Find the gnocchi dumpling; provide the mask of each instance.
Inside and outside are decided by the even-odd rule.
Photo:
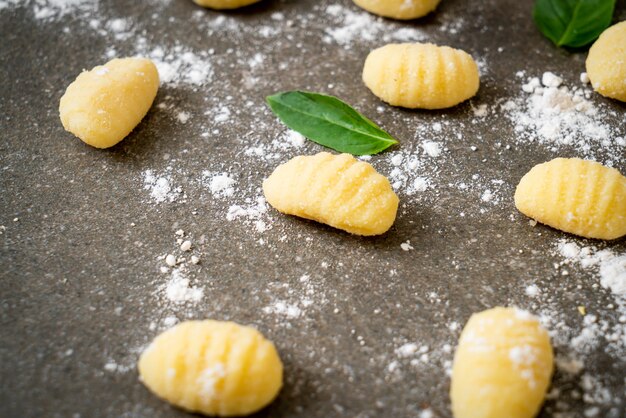
[[[409,19],[413,19],[424,16],[434,10],[441,0],[354,0],[355,4],[370,12],[381,16],[404,20]]]
[[[159,75],[156,67],[150,60],[141,58],[126,58],[122,59],[114,59],[103,65],[81,73],[74,82],[70,84],[61,99],[59,108],[60,116],[64,128],[88,144],[97,148],[108,148],[120,142],[135,128],[148,112],[156,96],[159,85]]]
[[[225,9],[234,9],[250,5],[261,0],[192,0],[197,4],[204,7],[220,10]]]
[[[586,62],[586,70],[590,81],[594,89],[599,93],[604,96],[626,102],[626,21],[623,21],[610,27],[603,32],[590,49]]]
[[[387,178],[377,173],[370,164],[357,160],[349,154],[333,155],[325,151],[312,156],[299,156],[279,166],[263,184],[263,190],[268,203],[281,212],[321,222],[357,235],[377,235],[385,233],[394,223],[399,201]]]
[[[538,413],[550,383],[553,370],[553,352],[548,333],[540,324],[538,318],[521,309],[499,307],[472,315],[462,332],[454,358],[450,393],[454,418],[532,418]]]
[[[542,223],[557,229],[584,237],[611,240],[626,235],[626,178],[617,170],[589,160],[557,158],[551,161],[534,166],[521,180],[515,192],[515,204],[520,212]]]
[[[281,388],[283,379],[283,366],[274,345],[253,328],[230,322],[206,320],[183,322],[159,335],[141,355],[138,366],[141,381],[156,395],[183,409],[208,415],[227,416],[248,415],[265,407],[276,397]]]
[[[409,108],[436,109],[452,107],[474,96],[479,88],[479,71],[476,63],[470,55],[463,51],[445,46],[439,46],[428,43],[405,43],[386,45],[371,52],[365,62],[363,72],[363,81],[374,94],[384,101],[394,106]]]

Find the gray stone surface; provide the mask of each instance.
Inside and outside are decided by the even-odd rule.
[[[499,111],[482,120],[473,116],[471,105],[499,103],[520,96],[519,70],[532,77],[549,70],[562,75],[570,86],[577,85],[586,54],[556,49],[533,27],[530,2],[444,0],[436,14],[415,22],[372,20],[384,28],[369,39],[355,38],[344,47],[326,33],[346,24],[326,12],[327,5],[338,4],[362,17],[366,14],[348,1],[265,1],[244,10],[222,14],[197,8],[191,1],[101,1],[96,12],[92,1],[83,1],[41,19],[40,0],[0,8],[0,224],[5,227],[0,236],[0,416],[9,417],[182,417],[187,415],[152,396],[137,379],[135,364],[139,352],[163,327],[165,318],[214,318],[254,325],[275,342],[285,363],[285,385],[278,399],[258,417],[414,417],[427,407],[437,417],[450,417],[446,368],[452,356],[443,345],[455,347],[461,327],[472,313],[499,305],[516,305],[561,321],[556,355],[568,356],[570,342],[585,326],[576,306],[583,306],[607,327],[600,334],[624,333],[616,297],[600,286],[596,271],[575,266],[554,267],[564,259],[553,252],[559,238],[625,253],[624,239],[611,243],[581,241],[544,226],[533,227],[515,209],[511,197],[518,180],[532,165],[559,156],[587,156],[575,148],[518,141],[511,122]],[[259,233],[252,218],[225,219],[229,208],[259,196],[258,186],[277,164],[295,155],[319,152],[322,148],[310,142],[301,148],[273,149],[271,144],[284,130],[263,104],[265,95],[294,88],[332,93],[349,102],[399,138],[402,150],[419,155],[422,173],[434,183],[427,191],[409,197],[400,189],[401,209],[394,227],[381,238],[362,238],[269,211],[259,218],[272,228]],[[109,150],[92,149],[62,129],[58,116],[58,98],[81,70],[106,61],[110,47],[121,57],[160,47],[171,53],[177,46],[196,54],[208,51],[213,75],[205,84],[163,83],[153,109],[126,140]],[[417,28],[427,40],[463,48],[485,63],[481,90],[472,102],[441,112],[408,111],[385,106],[362,85],[359,74],[367,52],[405,28]],[[602,335],[582,354],[586,369],[574,377],[558,371],[553,384],[561,393],[547,402],[540,417],[579,416],[597,406],[599,417],[624,417],[625,344],[607,343]],[[178,305],[167,300],[161,288],[170,278],[159,255],[178,254],[175,230],[184,229],[202,262],[187,271],[193,285],[205,288],[201,302]],[[145,170],[164,173],[170,165],[172,182],[185,192],[174,202],[156,203],[144,187]],[[231,173],[238,182],[233,197],[215,197],[201,180],[203,171]],[[624,106],[593,95],[592,101],[613,111],[604,119],[615,128],[611,136],[623,136]],[[394,350],[409,341],[428,348],[429,359],[399,357]],[[487,204],[479,198],[492,179],[503,180],[498,204]],[[434,138],[446,148],[439,158],[423,156],[418,145]],[[598,147],[594,157],[626,172],[624,153],[616,159]],[[379,171],[389,176],[393,169],[388,153],[371,159]],[[472,183],[476,173],[485,182],[467,192],[456,187],[462,182]],[[226,123],[213,120],[223,103],[232,114]],[[128,29],[115,32],[106,23],[124,17]],[[418,129],[443,121],[444,135]],[[264,158],[248,155],[252,146],[266,146]],[[542,295],[530,298],[523,290],[535,283]],[[278,312],[282,302],[292,307],[291,315]],[[176,117],[186,111],[191,117],[184,125]],[[616,20],[626,18],[623,4],[619,5]],[[403,251],[400,245],[409,239],[413,250]],[[258,66],[250,62],[258,52],[263,60]]]

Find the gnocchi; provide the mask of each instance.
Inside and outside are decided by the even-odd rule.
[[[156,67],[149,59],[135,58],[115,59],[103,65],[81,73],[74,82],[70,84],[61,99],[59,108],[60,116],[64,128],[88,144],[97,148],[107,148],[116,144],[126,137],[142,120],[150,108],[156,96],[159,85],[159,75]]]
[[[399,201],[387,178],[377,173],[370,164],[357,160],[349,154],[333,155],[325,151],[312,156],[299,156],[279,166],[263,184],[263,190],[268,203],[281,212],[321,222],[357,235],[377,235],[385,233],[394,223]]]
[[[405,43],[386,45],[371,52],[365,62],[363,72],[363,81],[374,94],[384,101],[394,106],[409,108],[436,109],[452,107],[474,96],[479,88],[479,74],[477,65],[470,55],[463,51],[445,46],[439,46],[428,43]]]
[[[205,7],[219,10],[228,9],[234,9],[250,5],[261,0],[194,0],[195,3],[201,6]]]
[[[409,19],[413,19],[424,16],[434,10],[441,0],[354,0],[355,4],[368,11],[381,16],[404,20]]]
[[[548,333],[540,324],[538,319],[527,312],[512,308],[503,308],[499,307],[472,315],[462,332],[454,358],[450,393],[454,418],[532,418],[538,413],[550,383],[553,370],[553,352]]]
[[[208,415],[229,416],[247,415],[259,410],[269,404],[277,395],[281,388],[283,379],[283,366],[274,345],[255,329],[230,322],[205,320],[183,322],[159,335],[142,354],[139,360],[138,367],[141,381],[155,394],[173,404],[186,410]]]
[[[594,89],[599,93],[604,96],[626,102],[626,21],[623,21],[610,27],[603,32],[590,49],[586,62],[586,70],[590,81]]]
[[[615,239],[626,235],[626,178],[618,170],[604,166],[596,162],[574,158],[570,159],[558,158],[534,167],[520,180],[515,193],[515,204],[520,212],[540,222],[560,230],[588,238],[607,239]]]

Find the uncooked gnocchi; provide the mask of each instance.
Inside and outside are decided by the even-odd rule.
[[[451,398],[454,418],[532,418],[538,413],[550,383],[553,370],[553,352],[548,333],[540,324],[537,318],[527,312],[512,308],[502,308],[498,307],[471,316],[461,335],[459,344],[455,354],[452,373]]]
[[[479,74],[477,65],[470,55],[463,51],[445,46],[417,43],[406,43],[402,44],[390,44],[372,51],[368,56],[364,64],[363,79],[366,85],[376,96],[392,105],[410,108],[437,109],[452,107],[474,96],[479,88]]]
[[[219,10],[224,9],[234,9],[250,5],[261,0],[192,0],[197,4],[201,6]]]
[[[272,175],[263,182],[263,190],[267,201],[275,208],[281,212],[321,222],[357,235],[379,235],[387,231],[394,223],[399,201],[387,178],[377,173],[370,164],[357,160],[349,154],[333,155],[325,151],[312,156],[298,156],[276,168]]]
[[[441,0],[354,0],[355,4],[370,12],[381,16],[404,20],[409,19],[413,19],[424,16],[434,10]]]
[[[540,222],[563,231],[585,237],[610,240],[626,235],[626,179],[618,170],[604,166],[596,162],[574,158],[570,159],[559,158],[533,167],[521,180],[515,192],[515,204],[519,211]]]
[[[626,102],[626,21],[623,21],[610,27],[604,31],[590,49],[586,62],[586,68],[589,79],[594,89],[599,93],[604,96]]]
[[[159,75],[156,67],[149,59],[135,58],[114,59],[106,64],[81,73],[74,82],[70,84],[60,101],[60,117],[64,128],[88,144],[97,148],[107,148],[116,144],[126,137],[139,123],[149,110],[156,96],[159,85]]]
[[[147,387],[158,396],[183,409],[208,415],[227,416],[237,416],[250,414],[266,406],[276,397],[282,386],[283,374],[283,366],[274,345],[255,329],[230,322],[206,320],[183,322],[159,335],[141,355],[138,366],[140,378]]]

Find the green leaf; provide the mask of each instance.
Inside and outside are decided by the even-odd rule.
[[[316,93],[297,91],[289,91],[267,97],[267,101],[271,109],[285,125],[317,143],[337,151],[358,155],[370,155],[378,153],[399,142],[347,104],[335,97]]]
[[[556,45],[576,48],[585,46],[592,42],[610,25],[616,0],[536,0],[533,12],[534,20],[540,31]]]

